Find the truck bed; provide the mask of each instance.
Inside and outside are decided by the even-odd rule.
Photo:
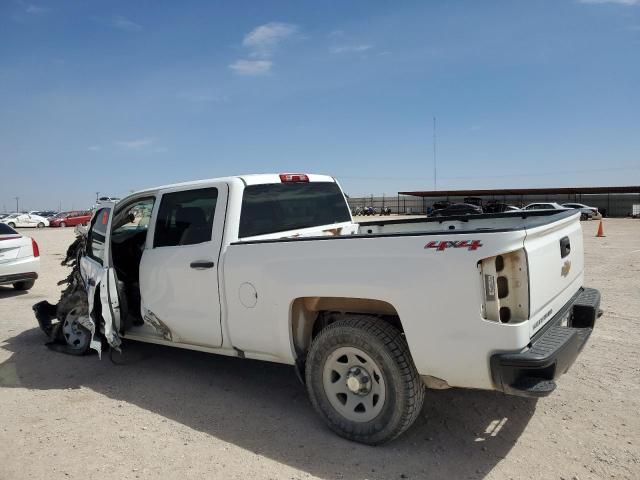
[[[269,352],[274,360],[291,364],[296,357],[288,335],[284,335],[296,301],[321,297],[373,299],[389,305],[401,320],[414,361],[420,373],[444,379],[451,385],[479,388],[493,388],[487,359],[492,352],[517,351],[526,347],[535,332],[578,291],[583,282],[582,236],[578,213],[570,211],[541,211],[480,215],[469,217],[421,218],[406,220],[386,220],[361,223],[355,234],[242,241],[232,243],[226,251],[223,268],[224,286],[231,341],[234,346],[255,356]],[[525,293],[530,289],[529,317],[518,323],[501,323],[484,319],[482,314],[483,286],[479,265],[484,259],[519,251],[529,266],[529,285],[523,285]],[[560,238],[571,238],[573,267],[566,275],[561,275]],[[255,304],[248,308],[242,297],[247,290],[255,294]]]
[[[482,232],[495,232],[519,230],[524,230],[544,225],[577,214],[574,210],[559,211],[551,210],[541,210],[537,211],[507,212],[502,213],[440,217],[422,217],[413,219],[387,220],[376,220],[360,222],[358,234],[365,235],[385,235],[403,233],[430,233],[437,232],[456,233],[461,231],[467,233],[471,231]]]

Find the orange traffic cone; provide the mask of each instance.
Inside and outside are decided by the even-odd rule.
[[[603,229],[603,224],[602,220],[600,220],[598,229],[596,237],[605,237]]]

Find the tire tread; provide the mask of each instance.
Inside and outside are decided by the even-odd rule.
[[[336,428],[327,420],[334,431],[349,439],[369,444],[381,444],[392,440],[408,429],[414,422],[419,415],[424,401],[425,388],[411,357],[408,345],[402,333],[393,325],[376,317],[351,314],[345,314],[338,320],[332,323],[319,332],[310,349],[308,358],[314,358],[315,350],[321,347],[321,339],[330,337],[336,331],[352,330],[357,335],[364,333],[368,334],[382,342],[398,368],[406,400],[402,406],[403,409],[400,420],[392,429],[380,437],[367,438],[353,432],[350,423],[344,422]],[[324,417],[326,416],[309,388],[310,397],[315,409]],[[311,369],[307,367],[307,383],[308,387],[311,381],[310,374]]]

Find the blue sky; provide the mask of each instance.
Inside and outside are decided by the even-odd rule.
[[[246,1],[195,2],[153,1],[4,1],[0,2],[0,208],[15,209],[14,196],[20,196],[21,208],[78,208],[91,204],[96,191],[116,195],[159,184],[242,173],[291,171],[327,173],[338,176],[350,195],[433,188],[432,117],[437,116],[438,188],[520,187],[640,184],[640,0],[466,1]]]

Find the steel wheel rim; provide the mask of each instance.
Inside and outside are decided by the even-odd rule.
[[[78,320],[79,316],[75,308],[68,313],[62,326],[62,331],[66,342],[71,348],[79,350],[85,349],[90,340],[89,336],[90,332],[84,328],[79,324]]]
[[[369,422],[378,416],[384,407],[386,396],[386,385],[380,367],[369,355],[359,348],[347,346],[338,348],[329,354],[325,362],[323,372],[323,385],[327,398],[334,409],[348,420],[356,422]]]

